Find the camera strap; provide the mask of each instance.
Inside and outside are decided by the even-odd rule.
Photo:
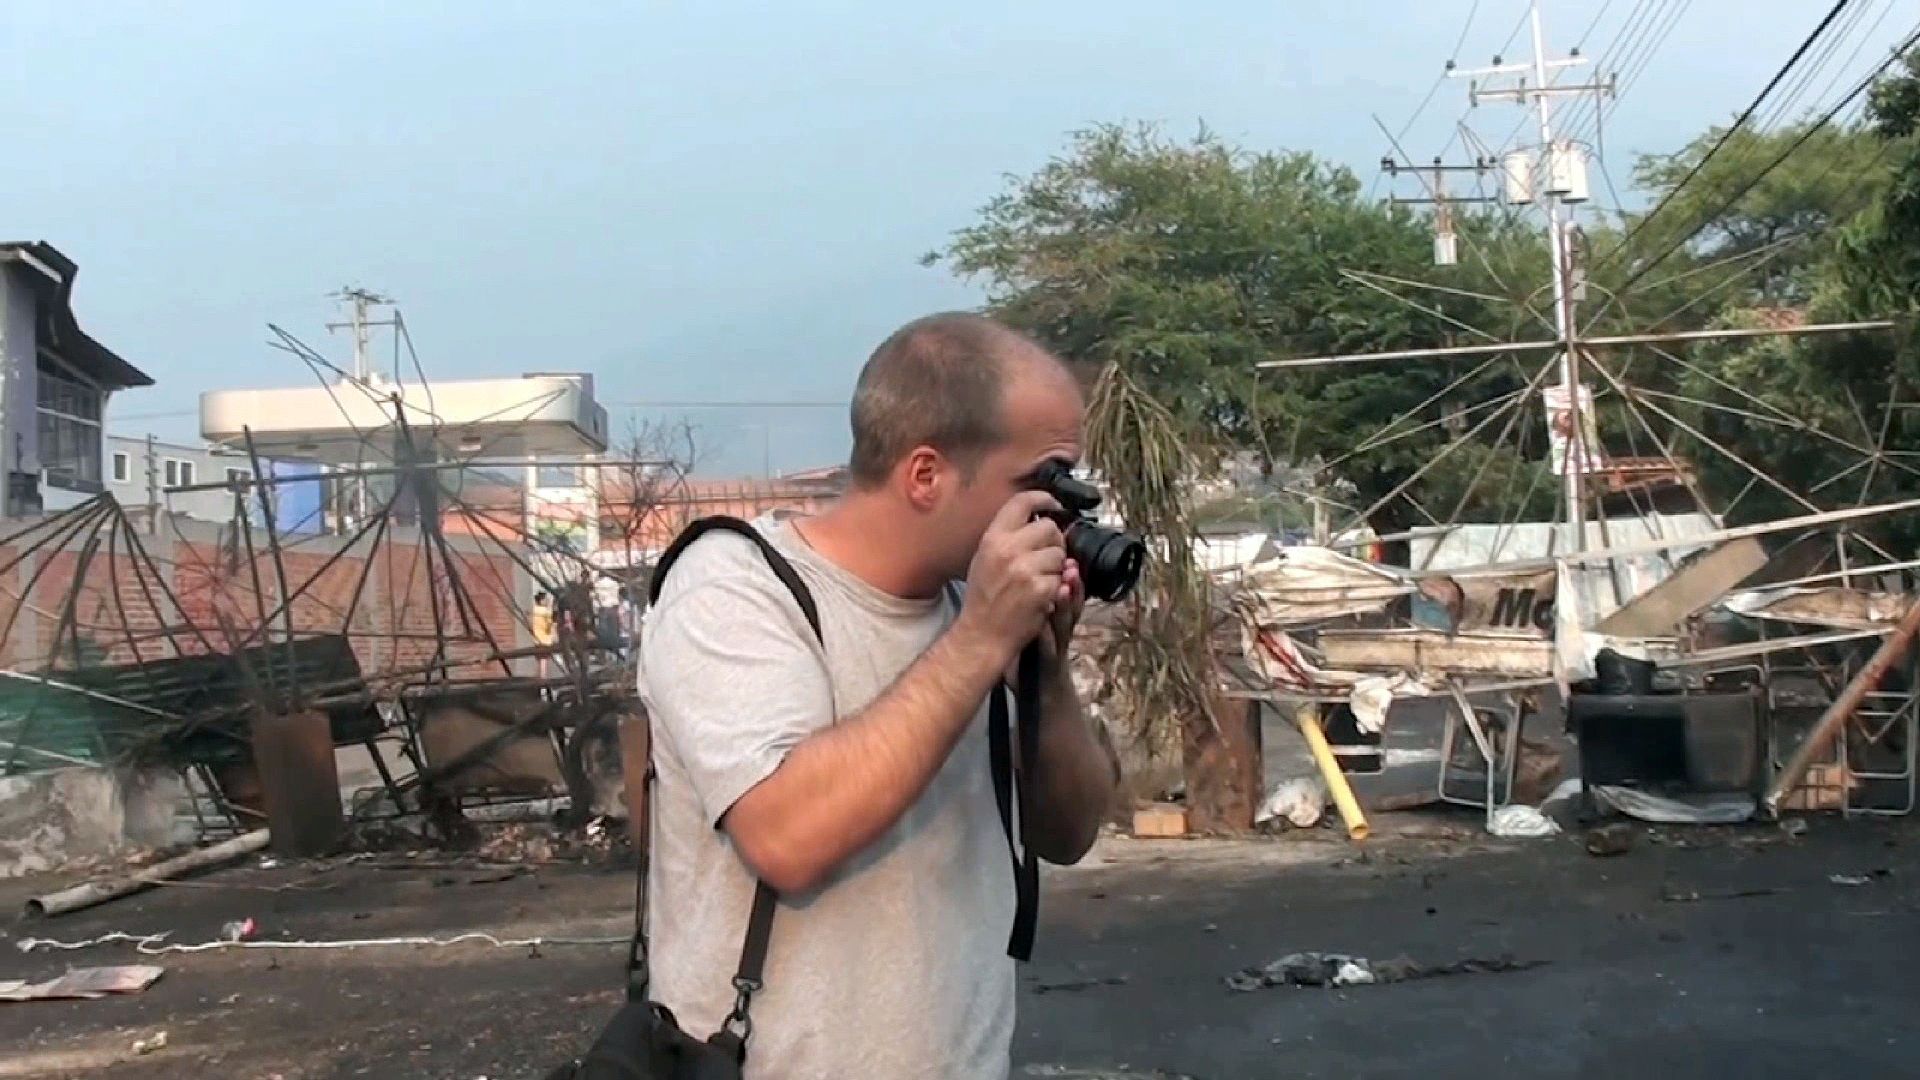
[[[1033,763],[1037,760],[1040,713],[1040,658],[1037,644],[1029,644],[1022,652],[1016,675],[1015,709],[1010,710],[1005,686],[995,686],[989,705],[989,755],[994,794],[1013,865],[1016,897],[1015,917],[1009,938],[1008,955],[1021,963],[1030,960],[1037,930],[1039,861],[1031,843]],[[1013,753],[1016,711],[1019,748],[1017,764]]]
[[[824,645],[818,608],[813,596],[791,563],[752,525],[735,517],[716,515],[693,522],[671,543],[654,568],[649,589],[649,604],[657,603],[667,572],[689,545],[711,531],[726,531],[752,540],[797,604],[815,636]],[[757,882],[739,959],[732,984],[736,992],[735,1003],[724,1025],[743,1042],[751,1031],[748,1012],[752,995],[761,988],[778,896],[763,880]],[[651,852],[644,850],[639,854],[635,928],[627,963],[627,998],[634,1002],[645,1002],[649,980],[646,935],[646,882]],[[652,763],[652,742],[649,734],[646,780],[649,805],[655,772]]]

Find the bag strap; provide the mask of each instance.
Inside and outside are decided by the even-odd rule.
[[[692,522],[669,546],[655,566],[649,588],[649,604],[657,603],[668,571],[690,545],[710,532],[721,531],[737,534],[753,542],[801,610],[816,639],[825,647],[818,607],[809,589],[791,563],[753,526],[738,518],[719,514]],[[763,881],[758,880],[733,984],[736,994],[735,1003],[722,1028],[743,1043],[752,1030],[748,1014],[752,994],[761,989],[773,918],[777,905],[777,893]],[[645,932],[647,853],[640,855],[635,934],[628,954],[628,1001],[645,1002],[648,980]],[[649,733],[647,779],[649,802],[654,775],[651,737]]]
[[[1000,810],[1000,828],[1006,832],[1006,848],[1014,861],[1014,927],[1006,939],[1006,954],[1023,963],[1033,958],[1033,940],[1041,915],[1041,860],[1033,848],[1033,775],[1041,746],[1041,654],[1035,645],[1021,650],[1012,710],[1008,706],[1006,686],[995,686],[987,714],[987,759],[993,778],[993,797]],[[1014,761],[1014,730],[1020,731],[1020,761]],[[1014,826],[1014,806],[1020,808],[1020,826]]]
[[[1020,757],[1016,767],[1013,751],[1014,716],[1006,685],[997,683],[990,694],[988,732],[990,774],[998,816],[1006,839],[1015,881],[1016,907],[1007,950],[1009,956],[1019,962],[1029,962],[1036,934],[1039,897],[1038,860],[1030,841],[1032,768],[1038,752],[1038,726],[1040,718],[1039,656],[1037,646],[1028,646],[1022,653],[1017,675]],[[949,591],[957,606],[961,600],[957,592]],[[1019,806],[1017,829],[1015,814],[1016,800]]]

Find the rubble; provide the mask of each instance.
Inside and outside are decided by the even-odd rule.
[[[1425,965],[1404,956],[1384,961],[1371,961],[1363,957],[1334,953],[1303,952],[1286,955],[1264,966],[1245,968],[1226,977],[1226,986],[1237,992],[1249,992],[1280,986],[1328,988],[1401,982],[1454,975],[1515,972],[1545,966],[1548,960],[1518,960],[1508,955],[1483,959],[1471,958],[1447,964]]]
[[[162,976],[164,969],[154,965],[122,965],[73,969],[58,977],[32,984],[24,980],[0,980],[0,1001],[13,1002],[55,1000],[91,1000],[113,995],[138,993],[145,990]]]

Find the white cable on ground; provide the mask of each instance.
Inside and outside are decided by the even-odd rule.
[[[499,948],[534,948],[550,945],[586,946],[624,944],[629,937],[543,937],[504,939],[482,932],[467,932],[444,938],[421,936],[325,941],[285,940],[217,940],[193,944],[165,943],[166,934],[136,935],[123,932],[112,932],[96,938],[73,942],[27,937],[15,943],[20,951],[56,950],[71,951],[119,942],[132,942],[140,954],[154,956],[175,953],[194,953],[224,949],[317,950],[416,946],[449,946],[478,941]]]

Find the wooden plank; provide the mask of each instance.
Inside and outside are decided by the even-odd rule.
[[[1682,621],[1711,605],[1737,584],[1762,568],[1769,558],[1761,542],[1749,537],[1722,544],[1681,567],[1674,574],[1603,619],[1596,628],[1602,634],[1624,637],[1670,636]]]
[[[1450,636],[1436,631],[1323,631],[1320,641],[1327,668],[1338,670],[1433,672],[1442,674],[1550,677],[1552,673],[1553,642],[1517,636]]]

